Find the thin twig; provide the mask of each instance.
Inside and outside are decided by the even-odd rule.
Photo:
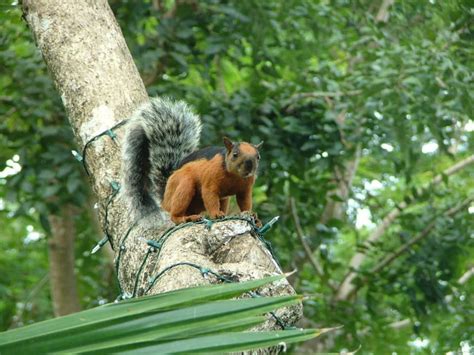
[[[440,217],[436,217],[415,237],[414,237],[401,246],[395,251],[389,255],[384,258],[372,268],[369,272],[370,275],[377,275],[383,269],[390,264],[404,253],[409,250],[412,246],[428,236],[431,231],[436,227],[436,220]],[[463,210],[468,206],[474,201],[474,196],[473,196],[466,199],[459,204],[445,211],[441,216],[448,217],[452,217],[457,213]],[[369,277],[364,277],[361,282],[358,286],[353,288],[349,296],[353,294],[369,281]]]
[[[384,268],[405,252],[412,246],[417,243],[424,238],[435,228],[436,224],[436,219],[430,223],[415,237],[411,239],[401,246],[394,252],[390,255],[386,257],[370,270],[370,274],[377,274]],[[469,197],[462,202],[458,205],[446,211],[443,215],[445,217],[450,217],[454,215],[467,207],[474,199],[474,197]]]
[[[474,276],[474,266],[468,270],[458,279],[457,283],[461,285],[464,285],[470,278]]]
[[[350,91],[340,92],[334,92],[320,91],[310,92],[296,93],[291,96],[288,101],[292,103],[293,103],[302,99],[309,98],[333,98],[345,96],[353,96],[361,94],[361,90],[348,90]]]
[[[388,327],[395,330],[399,330],[407,327],[411,325],[411,320],[407,318],[408,319],[405,319],[393,322],[387,325],[387,327]]]
[[[285,112],[292,112],[297,101],[304,99],[311,98],[323,98],[328,106],[332,108],[333,104],[330,98],[337,98],[345,96],[353,96],[358,95],[363,91],[359,90],[350,90],[343,92],[334,92],[318,91],[312,92],[296,93],[291,96],[287,101]]]
[[[395,330],[399,330],[406,327],[411,325],[412,323],[411,319],[406,318],[406,319],[401,320],[390,323],[386,326],[388,327]],[[462,285],[466,283],[473,275],[474,277],[474,267],[472,267],[464,273],[457,281],[458,284]],[[451,296],[453,295],[446,295],[445,298],[445,302],[449,302],[448,299],[453,297]]]
[[[47,283],[49,279],[49,274],[48,271],[30,291],[23,301],[23,307],[20,308],[18,314],[15,316],[17,317],[19,322],[22,322],[23,315],[26,308],[27,304],[31,302],[31,300],[35,298],[42,289]],[[19,325],[17,324],[11,324],[13,325],[9,328],[11,329]]]
[[[403,201],[397,205],[397,207],[392,210],[386,215],[369,236],[364,244],[363,252],[358,252],[354,255],[349,263],[349,268],[340,285],[336,297],[337,300],[345,300],[353,291],[355,286],[351,283],[357,275],[357,271],[367,256],[366,251],[371,249],[372,245],[380,239],[395,220],[409,205],[409,203],[415,202],[415,197],[409,197],[407,202]],[[440,174],[434,177],[424,189],[431,189],[436,185],[442,182],[444,177],[447,176],[453,175],[468,166],[474,163],[474,154],[446,169]]]
[[[297,234],[303,247],[305,253],[310,263],[313,267],[317,275],[323,279],[324,279],[324,272],[321,266],[315,257],[314,258],[313,252],[308,244],[305,240],[299,217],[297,213],[296,208],[295,200],[292,196],[290,199],[290,207]],[[329,282],[328,284],[332,289],[333,287]]]
[[[27,303],[31,300],[36,297],[36,296],[46,284],[49,279],[49,273],[46,273],[29,293],[25,299],[24,303],[26,304]]]

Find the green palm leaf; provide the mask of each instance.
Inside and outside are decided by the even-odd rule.
[[[247,349],[251,347],[274,345],[281,341],[297,341],[318,335],[318,331],[290,331],[255,333],[244,333],[240,332],[265,321],[263,314],[277,308],[298,303],[302,300],[301,296],[262,297],[233,300],[228,299],[282,278],[282,275],[240,283],[194,287],[125,301],[115,304],[110,304],[74,314],[42,322],[29,326],[0,333],[0,353],[27,352],[115,352],[129,350],[147,349],[154,352],[167,352],[166,344],[172,344],[177,351],[189,351],[196,344],[196,351],[235,351],[231,349]]]
[[[304,330],[293,330],[262,332],[232,332],[189,339],[164,343],[157,343],[141,344],[120,349],[109,349],[113,352],[117,352],[133,354],[147,353],[164,354],[195,353],[218,353],[249,350],[280,345],[284,346],[291,343],[312,339],[320,335],[333,329],[332,328],[317,330],[312,329]]]

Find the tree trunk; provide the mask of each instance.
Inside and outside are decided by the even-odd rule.
[[[120,147],[126,125],[115,126],[131,115],[138,105],[148,100],[145,88],[111,10],[105,0],[67,2],[48,0],[24,0],[22,5],[25,16],[62,99],[91,180],[92,187],[98,198],[99,219],[115,250],[118,276],[123,298],[187,287],[201,283],[220,282],[208,269],[237,281],[260,277],[281,271],[249,223],[239,220],[219,222],[212,226],[198,225],[182,228],[171,236],[155,253],[146,240],[157,240],[166,228],[172,225],[166,215],[159,213],[134,225],[129,219],[125,204],[117,192],[121,174],[121,160]],[[267,293],[275,295],[295,292],[286,281],[269,286]],[[291,323],[301,316],[301,306],[281,313],[282,318]],[[162,276],[151,285],[150,280],[163,271]],[[202,268],[194,268],[189,263],[195,264]],[[110,129],[114,132],[100,135]],[[269,323],[268,327],[274,327],[275,323]]]
[[[74,270],[74,242],[76,231],[74,220],[74,207],[71,205],[65,205],[63,209],[59,215],[50,215],[48,219],[51,226],[51,236],[48,242],[50,273],[50,280],[53,308],[55,316],[60,316],[76,312],[80,310],[80,304],[77,289],[76,278]]]

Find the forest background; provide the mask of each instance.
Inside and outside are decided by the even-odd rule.
[[[109,1],[150,95],[164,95],[185,99],[201,114],[204,124],[202,145],[220,144],[223,135],[256,143],[263,139],[262,161],[254,195],[255,209],[264,222],[279,214],[281,219],[268,236],[285,271],[299,269],[291,281],[299,293],[314,294],[314,300],[306,302],[303,325],[316,328],[344,325],[334,336],[300,345],[300,350],[336,351],[359,348],[374,352],[472,351],[473,315],[474,236],[473,75],[473,8],[469,1],[257,1],[153,1]],[[95,218],[94,199],[81,166],[70,153],[76,148],[60,101],[17,4],[1,4],[0,15],[0,299],[0,331],[115,300],[117,292],[111,256],[106,250],[91,255],[90,250],[102,236]]]

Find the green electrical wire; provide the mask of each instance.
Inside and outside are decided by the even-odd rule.
[[[270,242],[265,239],[263,235],[278,221],[279,216],[275,217],[262,227],[257,227],[254,219],[237,216],[229,216],[214,220],[203,218],[201,221],[189,222],[174,226],[165,231],[157,241],[153,240],[146,240],[148,247],[146,252],[135,277],[132,294],[125,293],[122,287],[119,277],[120,262],[123,254],[126,250],[125,243],[131,232],[140,220],[135,221],[129,228],[122,239],[118,241],[119,249],[115,262],[116,277],[120,293],[116,301],[123,299],[132,298],[136,297],[140,278],[150,255],[156,253],[156,261],[152,269],[152,275],[156,268],[161,250],[164,243],[177,231],[188,226],[204,224],[207,230],[211,230],[212,226],[216,223],[234,220],[240,220],[245,221],[250,224],[252,228],[251,232],[263,243],[270,252],[275,261],[279,264],[276,256]],[[192,267],[200,271],[203,278],[212,275],[222,282],[230,283],[235,281],[216,272],[208,268],[189,262],[183,261],[168,266],[150,279],[147,287],[144,292],[145,295],[165,273],[174,268],[180,266],[185,266]],[[81,162],[87,175],[90,176],[86,161],[87,148],[100,137],[109,136],[116,143],[117,135],[113,130],[125,124],[129,120],[123,120],[112,127],[100,133],[87,141],[82,150],[82,155],[73,149],[72,154],[77,161]],[[109,230],[108,211],[110,206],[120,190],[120,183],[113,181],[110,182],[112,192],[107,200],[105,207],[104,225],[105,237],[92,249],[91,254],[95,253],[108,242],[109,242],[113,250],[114,248]],[[274,312],[268,312],[282,329],[289,329]],[[256,292],[249,292],[250,297],[260,297],[261,295]]]

